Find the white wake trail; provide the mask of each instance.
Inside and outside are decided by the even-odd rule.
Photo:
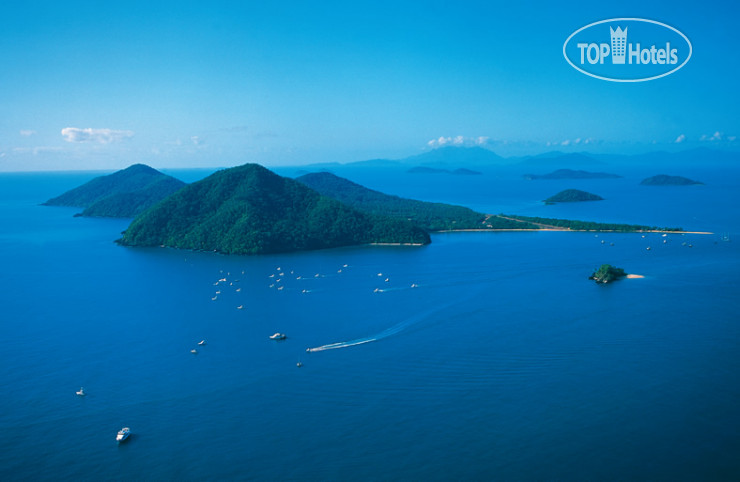
[[[455,302],[448,303],[444,305],[426,310],[416,314],[384,330],[373,336],[360,338],[347,341],[328,344],[315,347],[307,348],[306,352],[317,352],[342,348],[360,345],[377,341],[396,334],[417,323],[426,319],[431,316],[444,310],[455,304],[461,303],[464,301],[458,300]]]

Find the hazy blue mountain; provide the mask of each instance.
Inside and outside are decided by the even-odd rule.
[[[588,154],[580,153],[570,153],[552,152],[539,155],[527,157],[520,160],[518,164],[524,167],[535,168],[549,168],[564,169],[568,168],[572,169],[594,167],[602,166],[605,163]]]
[[[504,159],[492,151],[481,147],[471,147],[447,146],[434,149],[424,153],[402,159],[399,161],[406,164],[434,166],[463,167],[473,168],[490,167],[500,165]]]

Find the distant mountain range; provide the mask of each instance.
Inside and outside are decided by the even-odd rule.
[[[49,206],[64,206],[85,208],[80,215],[94,217],[134,217],[163,199],[184,187],[185,183],[143,164],[136,164],[127,168],[105,176],[98,177],[57,197],[48,200],[43,204]]]
[[[400,159],[376,159],[347,163],[330,163],[314,164],[303,167],[310,170],[329,169],[340,167],[349,168],[397,167],[407,169],[414,167],[421,167],[450,170],[460,168],[483,170],[505,166],[520,166],[527,169],[568,169],[572,170],[589,169],[602,169],[606,166],[632,167],[641,166],[659,166],[692,167],[698,165],[724,165],[728,163],[740,163],[740,152],[700,148],[674,152],[661,151],[632,155],[596,154],[584,152],[570,153],[555,151],[535,155],[518,157],[503,157],[488,149],[480,147],[444,146],[416,155]]]

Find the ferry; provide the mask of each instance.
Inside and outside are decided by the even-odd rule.
[[[130,435],[130,428],[126,427],[125,427],[118,431],[116,438],[116,441],[120,443],[121,442],[125,441]]]

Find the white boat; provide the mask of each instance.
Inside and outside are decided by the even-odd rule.
[[[116,441],[120,443],[121,442],[125,441],[130,435],[130,428],[126,427],[125,427],[118,431],[116,438]]]
[[[288,337],[286,335],[278,332],[277,332],[269,337],[272,340],[284,340]]]
[[[204,340],[200,340],[202,341],[198,342],[198,346],[199,345],[201,346],[206,345],[206,341]]]
[[[84,390],[82,386],[79,391],[76,392],[76,395],[81,396],[85,396],[86,394],[85,395]]]
[[[192,349],[189,351],[193,354],[197,354],[198,353],[196,349]]]

